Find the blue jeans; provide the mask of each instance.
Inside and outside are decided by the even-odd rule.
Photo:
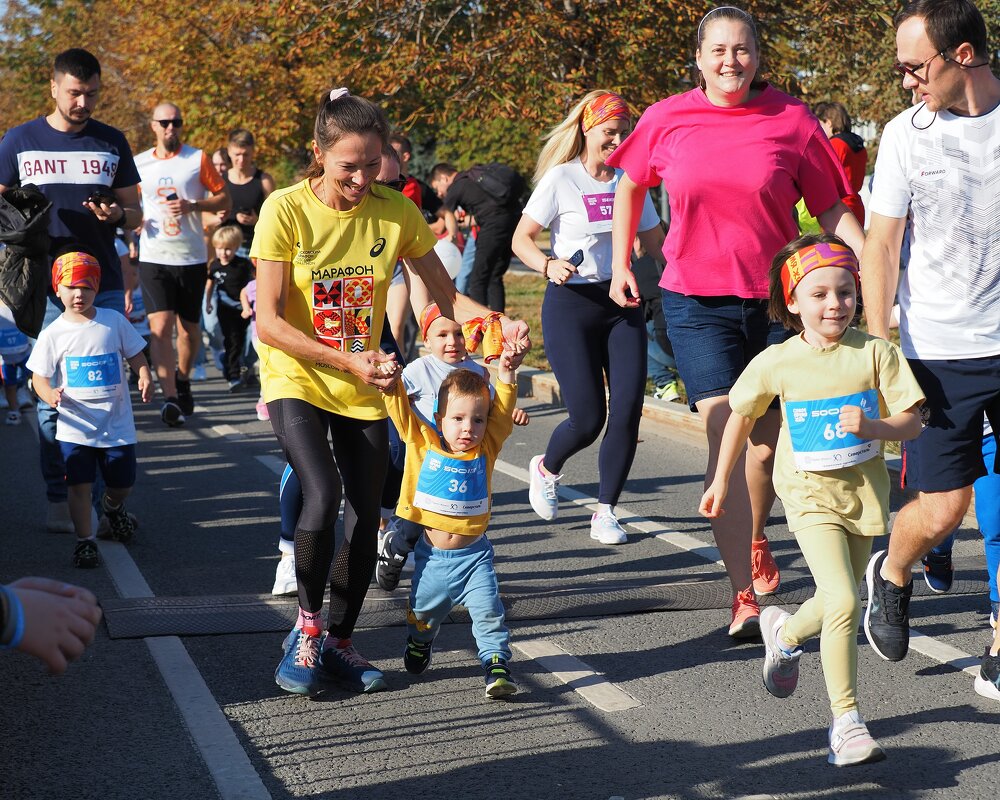
[[[463,605],[469,612],[481,662],[486,665],[495,654],[510,661],[509,636],[493,563],[493,547],[485,535],[472,545],[456,550],[435,549],[422,537],[415,549],[415,568],[407,615],[409,635],[418,642],[431,642],[437,634],[441,624],[456,605]]]
[[[1000,594],[997,583],[997,574],[1000,567],[1000,475],[993,472],[996,454],[996,442],[993,435],[988,435],[983,438],[982,452],[987,471],[986,475],[976,480],[974,484],[975,508],[978,526],[983,536],[987,567],[991,602],[1000,602]],[[955,537],[953,533],[930,551],[939,555],[951,555]]]
[[[46,494],[49,502],[66,502],[68,497],[65,476],[66,470],[61,448],[56,438],[57,409],[39,399],[37,405],[41,473],[46,484]],[[95,296],[94,307],[116,310],[124,316],[125,302],[123,289],[100,292]],[[48,298],[43,328],[47,327],[63,313],[63,307],[50,295]],[[99,478],[95,483],[94,496],[99,498],[103,490],[103,483]]]
[[[476,245],[476,239],[470,234],[466,240],[466,244],[462,256],[462,260],[460,270],[455,280],[456,290],[461,294],[467,294],[470,279],[475,259]]]
[[[657,388],[677,379],[676,364],[673,357],[665,351],[657,339],[653,320],[648,320],[646,324],[647,338],[647,376]]]

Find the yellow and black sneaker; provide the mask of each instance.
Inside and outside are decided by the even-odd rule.
[[[517,685],[513,680],[506,661],[498,655],[494,655],[484,666],[486,672],[485,676],[486,688],[485,694],[488,699],[505,699],[517,692]]]

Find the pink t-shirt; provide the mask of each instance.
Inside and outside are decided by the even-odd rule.
[[[669,197],[671,220],[663,251],[667,265],[659,286],[686,295],[762,298],[768,297],[768,271],[774,254],[799,235],[793,208],[802,196],[810,213],[815,217],[852,192],[848,179],[824,132],[805,104],[767,85],[758,96],[737,107],[714,107],[700,88],[670,97],[646,108],[633,131],[608,159],[608,165],[623,168],[633,182],[649,188],[663,182]]]

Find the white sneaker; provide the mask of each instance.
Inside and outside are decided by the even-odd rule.
[[[529,465],[529,501],[536,514],[544,520],[549,521],[556,519],[558,509],[558,485],[562,475],[550,476],[541,472],[543,456],[539,455],[531,459]]]
[[[829,727],[830,752],[828,758],[828,763],[838,766],[848,766],[879,761],[885,758],[884,752],[870,734],[859,712],[855,710],[844,714],[834,720]]]
[[[25,386],[22,386],[17,389],[17,396],[18,408],[21,409],[31,408],[35,406],[36,402],[34,398]]]
[[[15,410],[9,410],[6,416],[5,420],[5,424],[9,426],[15,426],[20,425],[21,421],[21,415],[19,411]]]
[[[590,537],[605,545],[616,545],[625,543],[627,539],[626,533],[618,521],[613,512],[607,511],[592,515]]]
[[[762,671],[765,688],[773,697],[784,698],[789,697],[796,689],[799,673],[799,660],[803,652],[800,647],[789,653],[779,646],[778,633],[790,615],[779,607],[769,606],[760,611],[760,628],[765,647],[765,656]]]
[[[74,533],[75,528],[71,518],[67,501],[48,503],[46,522],[46,529],[51,532],[58,533]]]
[[[294,555],[286,556],[283,555],[279,560],[276,570],[274,585],[272,589],[272,595],[277,596],[297,595],[297,580],[296,576]]]

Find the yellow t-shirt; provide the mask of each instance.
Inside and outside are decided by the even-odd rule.
[[[405,466],[396,513],[401,517],[429,528],[467,536],[478,536],[484,533],[489,522],[492,499],[491,480],[495,462],[513,426],[512,415],[517,396],[517,385],[498,382],[495,386],[495,398],[490,409],[484,438],[478,447],[463,453],[450,453],[442,447],[439,434],[413,411],[403,383],[399,380],[394,391],[384,395],[385,406],[406,447]]]
[[[397,258],[423,257],[437,242],[417,207],[399,192],[374,185],[357,206],[347,211],[332,210],[317,198],[307,179],[293,186],[273,192],[263,203],[251,248],[250,257],[291,264],[291,276],[284,317],[289,324],[335,350],[347,352],[378,350],[385,314],[386,294]],[[385,417],[378,390],[363,383],[358,377],[321,362],[305,361],[258,342],[264,401],[288,398],[299,399],[337,414],[367,421]]]
[[[907,410],[925,398],[898,346],[849,327],[839,343],[828,348],[813,348],[800,335],[768,348],[752,360],[729,393],[730,407],[737,413],[753,420],[762,416],[775,396],[780,397],[782,418],[773,471],[774,489],[784,505],[790,530],[795,531],[818,524],[833,522],[863,536],[877,536],[886,532],[889,510],[889,479],[880,444],[857,439],[838,429],[839,406],[860,405],[869,417],[883,418]],[[841,468],[819,468],[837,462],[849,462],[865,459]]]

